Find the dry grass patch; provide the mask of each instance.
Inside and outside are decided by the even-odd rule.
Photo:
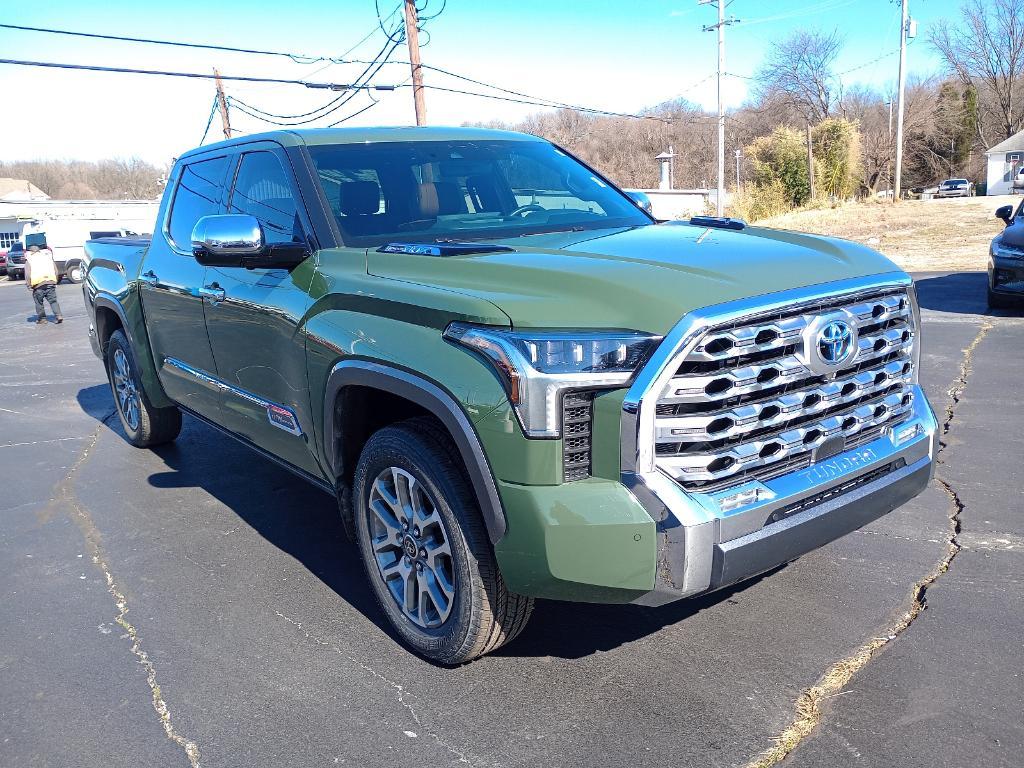
[[[1019,203],[1021,199],[1008,196],[918,201],[902,201],[896,205],[886,202],[865,202],[845,204],[835,208],[807,210],[784,214],[757,222],[759,226],[808,232],[843,238],[865,244],[889,256],[902,268],[908,271],[980,271],[986,269],[989,242],[1004,226],[993,216],[995,209],[1002,205]]]

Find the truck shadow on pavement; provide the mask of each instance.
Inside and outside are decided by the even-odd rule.
[[[151,450],[167,467],[148,476],[149,485],[163,489],[199,489],[218,500],[272,545],[292,556],[350,606],[364,615],[401,646],[370,589],[355,545],[347,539],[333,498],[225,435],[186,415],[182,432],[177,442]],[[728,600],[756,579],[700,598],[680,601],[656,609],[630,605],[596,605],[539,600],[527,629],[517,640],[495,652],[493,656],[581,658],[644,638],[718,603]],[[110,417],[114,407],[108,385],[85,388],[78,393],[78,401],[84,411],[124,438],[119,420]]]
[[[1024,311],[1024,297],[1019,307],[1011,309],[989,310],[987,303],[988,272],[980,272],[922,273],[915,275],[915,282],[919,303],[922,309],[943,313],[983,315],[988,314],[999,316],[1020,316]]]

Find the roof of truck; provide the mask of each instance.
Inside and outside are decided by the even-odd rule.
[[[543,141],[532,135],[510,131],[471,127],[430,127],[403,126],[399,127],[361,127],[279,130],[247,135],[190,150],[182,156],[263,140],[270,140],[286,146],[384,142],[473,140],[504,140]]]

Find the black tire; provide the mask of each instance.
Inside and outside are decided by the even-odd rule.
[[[152,447],[173,441],[180,432],[182,424],[181,412],[175,407],[156,408],[152,405],[142,385],[137,366],[131,347],[123,331],[119,330],[113,333],[108,341],[105,362],[117,412],[128,441],[133,445],[140,448]]]
[[[987,291],[987,303],[989,308],[994,309],[1005,309],[1013,306],[1013,301],[1008,297],[993,292],[990,287]]]
[[[404,643],[416,653],[439,664],[458,665],[479,657],[514,639],[524,629],[533,607],[533,599],[509,592],[500,573],[476,499],[465,477],[461,458],[444,430],[430,419],[417,418],[377,431],[365,445],[356,468],[352,496],[357,541],[369,581],[381,607]],[[435,536],[440,529],[451,553],[445,567],[450,568],[452,589],[447,616],[442,619],[438,610],[432,617],[441,624],[433,627],[423,626],[405,612],[386,582],[374,551],[373,524],[380,528],[380,518],[370,510],[370,498],[379,477],[387,477],[392,467],[413,478],[425,494],[421,502],[437,513],[441,523],[430,524]],[[425,575],[419,565],[426,565],[426,558],[415,560],[419,575],[408,569],[418,586]],[[397,569],[403,547],[388,544],[398,551],[393,567]],[[407,577],[398,577],[403,589],[409,589]],[[420,617],[432,615],[419,603]],[[395,529],[396,538],[410,537]],[[378,546],[385,539],[377,537]]]
[[[82,284],[84,277],[82,264],[79,262],[73,262],[66,266],[66,273],[62,276],[74,284]]]

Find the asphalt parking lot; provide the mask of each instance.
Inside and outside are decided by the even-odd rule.
[[[917,275],[924,314],[923,383],[946,430],[937,479],[921,497],[880,521],[757,581],[707,597],[656,609],[540,602],[525,635],[494,655],[454,670],[432,666],[405,652],[389,632],[365,582],[354,548],[344,539],[331,498],[192,419],[174,445],[154,451],[136,450],[122,440],[101,363],[91,354],[79,286],[59,287],[66,323],[35,326],[27,290],[0,283],[0,766],[441,766],[743,766],[768,761],[774,737],[787,732],[796,748],[783,762],[795,766],[1020,766],[1024,760],[1024,503],[1020,471],[1024,429],[1024,312],[986,315],[983,273]]]

